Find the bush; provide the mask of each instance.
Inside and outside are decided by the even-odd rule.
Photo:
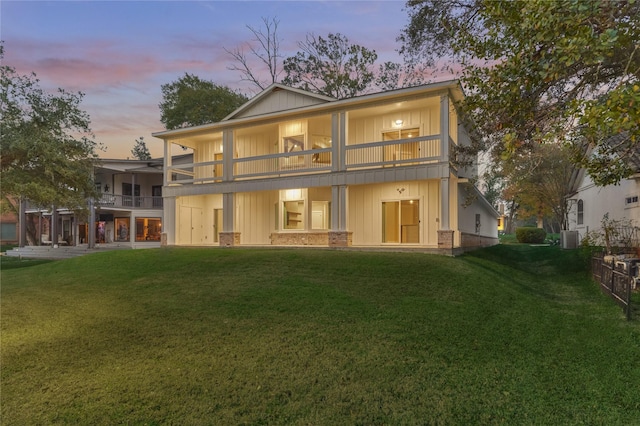
[[[546,237],[546,232],[544,229],[532,227],[521,227],[516,229],[516,237],[519,243],[533,243],[538,244],[543,243]]]

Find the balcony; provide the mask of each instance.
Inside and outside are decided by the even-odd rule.
[[[158,197],[148,196],[148,197],[124,195],[102,194],[95,204],[98,206],[108,208],[142,209],[163,209],[163,201],[162,197]]]
[[[334,164],[333,148],[324,148],[232,159],[233,169],[232,180],[244,180],[328,173],[332,171],[344,171],[433,164],[441,161],[441,135],[431,135],[422,137],[348,145],[344,147],[344,164]],[[172,185],[178,185],[223,182],[222,171],[224,160],[172,165],[167,175],[168,183]]]

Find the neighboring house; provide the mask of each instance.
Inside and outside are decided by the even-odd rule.
[[[441,249],[449,253],[497,243],[497,213],[471,183],[477,172],[475,168],[459,169],[451,162],[457,145],[469,145],[470,132],[462,124],[454,105],[464,97],[458,81],[438,83],[338,100],[277,84],[269,87],[220,122],[199,126],[155,133],[165,144],[163,245],[212,245],[229,246],[252,245],[343,247],[367,247]],[[172,162],[172,154],[185,148],[193,154],[193,163],[180,165]]]
[[[101,197],[93,202],[93,208],[89,208],[89,217],[77,217],[74,212],[63,207],[56,208],[52,215],[52,208],[39,208],[27,205],[26,212],[26,222],[34,228],[32,234],[41,236],[35,240],[35,245],[46,245],[50,244],[71,245],[88,244],[93,237],[93,243],[100,244],[116,243],[134,248],[160,246],[163,211],[162,185],[163,181],[162,169],[163,159],[145,160],[102,159],[95,171],[94,179],[97,190],[101,193]]]
[[[11,212],[1,213],[0,220],[0,244],[18,244],[18,233],[19,231],[18,218],[16,214]]]
[[[569,198],[569,230],[578,231],[578,241],[585,237],[587,232],[600,230],[603,217],[608,213],[608,218],[617,220],[626,219],[633,221],[636,226],[640,226],[640,151],[636,155],[635,174],[623,180],[617,185],[611,185],[604,187],[599,187],[594,184],[587,172],[583,169],[576,172],[573,186],[574,191]]]

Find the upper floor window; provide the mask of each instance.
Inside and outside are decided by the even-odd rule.
[[[628,207],[637,205],[639,200],[639,196],[637,195],[633,195],[635,196],[631,196],[625,197],[625,207]]]
[[[584,204],[583,200],[578,200],[577,207],[577,224],[580,225],[584,224]]]

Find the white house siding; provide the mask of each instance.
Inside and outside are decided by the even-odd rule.
[[[324,102],[317,98],[308,96],[303,94],[284,90],[276,90],[271,92],[268,97],[262,98],[247,109],[240,112],[233,118],[239,118],[251,116],[255,116],[276,111],[280,111],[304,107]]]
[[[628,219],[634,221],[636,226],[640,226],[640,203],[625,205],[626,197],[640,196],[640,179],[626,179],[621,181],[619,185],[611,185],[604,187],[595,186],[589,176],[586,174],[576,194],[570,199],[569,229],[578,231],[580,240],[590,231],[598,231],[601,227],[601,222],[605,214],[609,214],[609,219]],[[578,224],[577,205],[579,200],[583,201],[584,210],[582,224]]]
[[[420,136],[437,135],[440,131],[440,121],[439,106],[435,104],[431,105],[426,105],[416,106],[412,109],[393,112],[378,112],[380,108],[366,108],[349,114],[348,127],[348,145],[381,141],[383,132],[394,130],[401,128],[419,128]],[[396,120],[402,120],[403,122],[401,126],[396,125]]]
[[[235,212],[236,232],[241,233],[241,244],[246,245],[267,245],[271,244],[269,237],[275,228],[276,216],[276,206],[278,202],[278,191],[260,191],[262,192],[239,193],[235,194]]]
[[[421,241],[419,245],[437,247],[438,238],[437,234],[438,226],[437,221],[440,209],[440,196],[439,192],[440,184],[439,180],[430,180],[426,181],[398,182],[373,185],[362,185],[350,186],[348,192],[349,205],[348,218],[349,230],[353,232],[352,239],[354,246],[382,246],[382,201],[389,201],[417,199],[420,203],[420,235]]]
[[[222,133],[217,133],[210,137],[207,141],[200,142],[193,151],[193,162],[198,163],[214,161],[216,159],[214,155],[222,153]],[[207,166],[200,166],[194,169],[194,177],[198,179],[216,176],[214,164]]]
[[[464,185],[455,185],[458,187],[457,202],[457,207],[458,225],[460,237],[464,234],[464,241],[458,241],[459,245],[475,246],[486,245],[492,239],[498,239],[498,219],[493,208],[492,209],[484,199],[477,198],[477,194],[470,186]],[[476,215],[479,215],[479,228],[476,228]]]
[[[176,198],[176,214],[175,241],[177,245],[218,245],[214,233],[214,209],[222,209],[222,194],[212,194],[210,195],[186,196]]]
[[[278,153],[279,130],[277,124],[266,125],[249,127],[237,130],[234,134],[234,147],[236,151],[237,158],[243,158]]]

